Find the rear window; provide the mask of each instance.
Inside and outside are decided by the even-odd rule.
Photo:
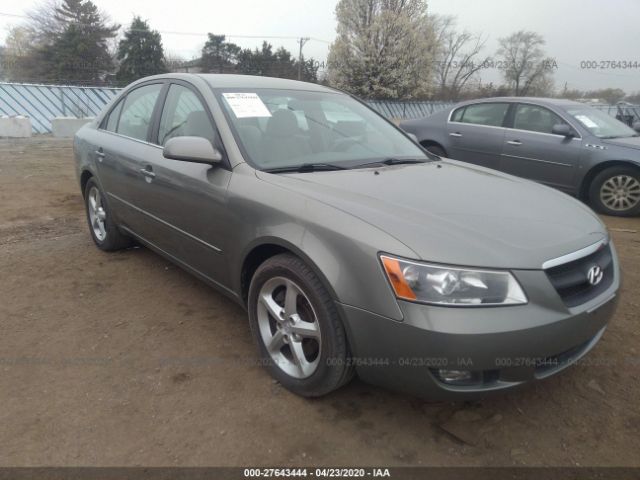
[[[507,103],[480,103],[482,104],[469,105],[454,112],[453,121],[465,123],[489,126],[494,126],[498,127],[502,126],[509,106]]]

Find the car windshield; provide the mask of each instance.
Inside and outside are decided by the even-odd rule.
[[[585,128],[594,135],[600,138],[617,138],[637,136],[637,133],[623,123],[603,112],[594,108],[588,107],[580,107],[576,108],[568,108],[567,112],[572,116]]]
[[[392,159],[399,163],[403,160],[429,160],[427,154],[403,134],[374,112],[351,97],[340,93],[269,89],[244,89],[240,91],[223,90],[216,92],[249,163],[262,170],[285,171],[289,168],[302,167],[303,171],[314,171],[313,166],[318,166],[317,170],[325,170],[356,167],[364,164]]]

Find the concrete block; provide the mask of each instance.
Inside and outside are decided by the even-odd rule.
[[[21,138],[30,137],[32,133],[31,119],[23,116],[0,116],[0,137],[4,137]]]
[[[73,137],[78,130],[84,125],[92,121],[92,117],[83,118],[67,117],[56,117],[51,120],[52,130],[53,137]]]

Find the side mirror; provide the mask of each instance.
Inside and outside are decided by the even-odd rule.
[[[567,137],[573,137],[574,135],[572,130],[570,126],[566,124],[557,124],[553,126],[552,130],[552,134],[561,135]]]
[[[221,162],[222,158],[220,151],[213,147],[210,141],[202,137],[184,136],[172,138],[166,142],[163,151],[163,157],[170,159],[198,163],[210,164],[212,165]]]
[[[418,140],[417,136],[414,134],[413,133],[405,132],[407,136],[411,138],[415,143],[419,143]]]
[[[635,122],[633,125],[633,129],[637,132],[640,133],[640,122]]]

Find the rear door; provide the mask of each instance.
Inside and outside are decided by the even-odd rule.
[[[140,188],[144,185],[144,178],[140,173],[144,160],[156,151],[158,147],[148,143],[152,123],[164,83],[150,83],[137,87],[126,94],[112,109],[101,126],[95,152],[99,178],[108,200],[120,223],[127,227],[137,231],[144,224],[145,218],[141,215],[136,204]]]
[[[228,237],[227,189],[231,176],[231,172],[211,115],[203,99],[196,89],[187,83],[172,80],[160,109],[152,137],[153,147],[142,161],[138,177],[143,179],[141,188],[137,190],[135,204],[144,213],[148,227],[142,234],[145,239],[197,273],[224,287],[230,285],[224,254]],[[168,159],[163,156],[163,147],[169,139],[180,136],[194,136],[207,138],[225,157],[221,165],[209,165]]]
[[[579,164],[582,147],[582,141],[578,132],[574,129],[574,137],[568,137],[552,134],[553,126],[557,124],[570,124],[550,109],[539,105],[524,103],[518,103],[515,107],[509,124],[513,127],[507,129],[504,139],[500,169],[508,173],[537,181],[570,192],[574,189],[574,181]]]
[[[509,103],[503,102],[483,102],[460,107],[452,112],[447,126],[450,143],[449,156],[455,159],[491,168],[498,169],[500,165],[500,157],[505,131],[503,127],[509,107]]]

